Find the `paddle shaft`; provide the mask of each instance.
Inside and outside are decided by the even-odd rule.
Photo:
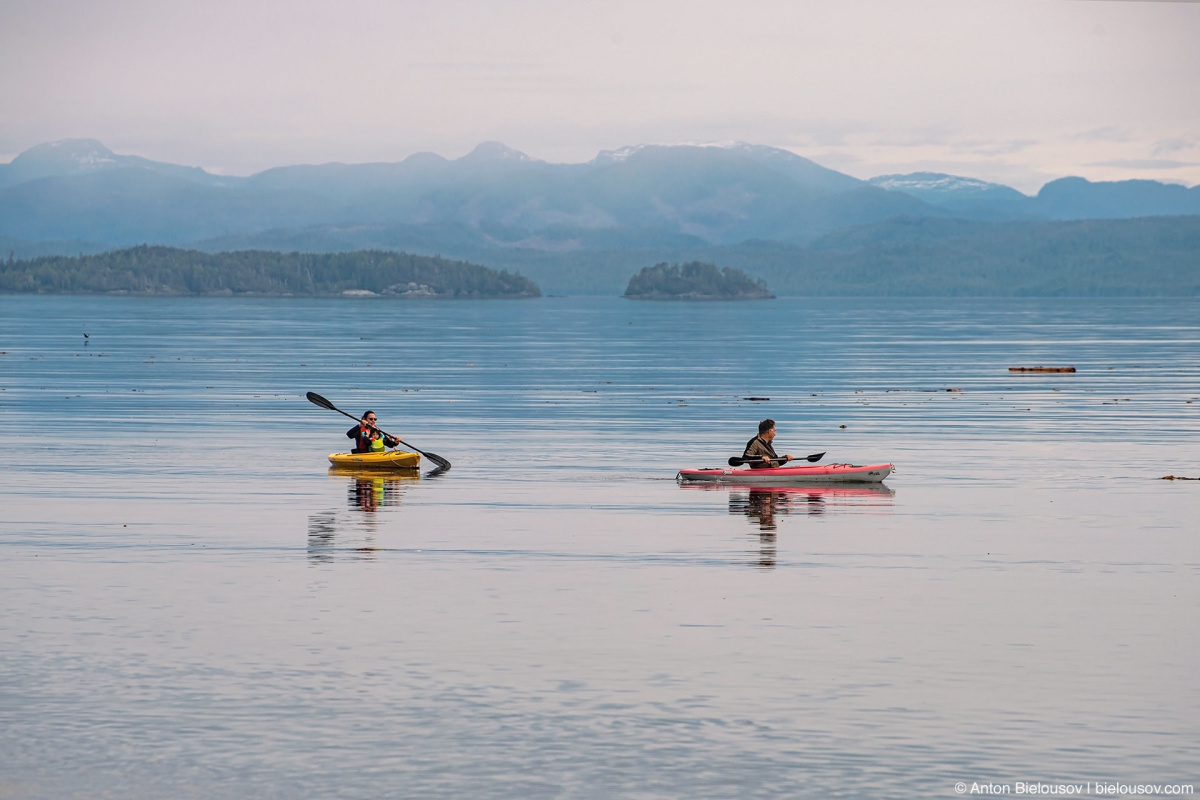
[[[728,459],[728,465],[733,466],[764,464],[775,464],[776,462],[787,463],[783,458],[769,459],[760,457],[748,458],[732,457]],[[825,455],[825,451],[820,453],[812,454],[802,458],[794,458],[793,461],[803,461],[816,462]]]
[[[331,402],[325,398],[313,392],[309,392],[305,395],[309,401],[326,409],[335,411],[384,436],[393,439],[411,450],[420,454],[442,469],[449,469],[451,465],[449,461],[435,454],[423,451],[400,439],[374,426],[362,422],[362,420],[338,408]]]

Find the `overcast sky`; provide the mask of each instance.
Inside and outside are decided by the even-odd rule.
[[[291,163],[397,161],[422,150],[457,158],[484,140],[498,140],[540,159],[563,162],[589,161],[598,151],[632,144],[743,141],[782,147],[858,177],[928,169],[995,180],[1032,192],[1048,180],[1073,173],[1095,180],[1146,178],[1200,184],[1200,3],[1120,0],[729,0],[430,2],[223,0],[3,0],[0,4],[0,163],[38,143],[76,137],[97,138],[116,151],[238,175]]]

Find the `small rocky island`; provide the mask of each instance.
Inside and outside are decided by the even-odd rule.
[[[755,279],[740,270],[727,267],[721,270],[713,263],[691,262],[682,265],[670,264],[664,262],[643,269],[631,278],[623,297],[630,299],[657,300],[758,300],[774,298],[761,279]]]
[[[243,296],[320,296],[418,298],[526,298],[542,296],[538,286],[524,276],[459,261],[387,251],[363,251],[336,253],[284,253],[254,250],[214,253],[157,246],[141,246],[81,257],[44,257],[26,261],[0,262],[0,292],[160,295]]]

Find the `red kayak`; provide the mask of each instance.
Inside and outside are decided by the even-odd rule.
[[[782,486],[798,484],[847,482],[852,483],[880,483],[894,471],[893,464],[880,464],[864,466],[845,464],[821,464],[819,465],[784,466],[773,468],[733,468],[685,469],[678,471],[677,480],[682,483],[717,483],[768,486]]]

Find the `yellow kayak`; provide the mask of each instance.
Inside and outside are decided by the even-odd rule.
[[[415,469],[419,464],[422,456],[418,453],[395,450],[372,453],[333,453],[328,456],[330,463],[337,467],[349,467],[357,469],[372,468],[395,469]]]

